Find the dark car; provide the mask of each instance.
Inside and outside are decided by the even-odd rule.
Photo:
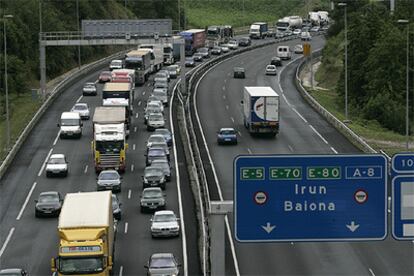
[[[165,160],[153,160],[151,166],[151,167],[155,167],[160,168],[163,170],[167,182],[171,181],[171,168],[169,162]]]
[[[222,144],[237,144],[237,138],[236,131],[232,128],[222,128],[218,131],[217,136],[217,142],[219,145]]]
[[[154,275],[179,275],[179,267],[181,266],[177,261],[172,253],[154,253],[150,258],[148,262],[145,266],[146,269],[147,267],[147,275],[151,276]]]
[[[63,200],[59,192],[55,191],[47,191],[49,192],[44,192],[40,193],[38,198],[35,202],[35,217],[58,217],[60,213],[63,201]]]
[[[153,187],[151,188],[145,188],[142,192],[142,194],[140,200],[140,208],[141,212],[152,212],[165,209],[166,203],[165,196],[161,188],[157,187]]]
[[[149,148],[146,154],[146,164],[147,166],[151,165],[152,161],[155,160],[164,159],[168,161],[167,155],[164,149],[162,148]]]
[[[186,57],[185,62],[185,67],[193,67],[195,66],[195,62],[193,57]]]
[[[0,271],[0,275],[3,276],[29,276],[29,275],[24,269],[16,268],[9,268],[7,269],[1,269]]]
[[[159,134],[163,135],[166,141],[168,146],[172,146],[172,135],[169,129],[164,128],[160,128],[155,130],[154,134]]]
[[[162,168],[158,167],[155,167],[149,166],[145,168],[143,178],[142,176],[143,182],[143,188],[152,187],[159,187],[164,190],[166,186],[166,177]]]
[[[234,71],[234,78],[245,78],[245,72],[244,68],[240,67],[235,67],[233,71]]]
[[[94,82],[86,82],[83,87],[83,96],[92,95],[96,96],[97,94],[97,90],[96,86]]]
[[[242,47],[250,46],[251,44],[251,39],[248,37],[241,37],[243,38],[239,39],[239,46],[244,46]]]
[[[121,204],[119,201],[119,200],[115,194],[112,194],[112,203],[113,217],[117,220],[121,220],[122,209],[121,211],[122,202]]]
[[[220,47],[216,46],[211,50],[211,54],[214,55],[220,55],[222,51],[222,49]]]
[[[272,57],[270,64],[273,65],[278,66],[282,66],[282,60],[278,57]]]
[[[114,192],[121,192],[122,178],[116,170],[105,170],[100,172],[99,176],[97,178],[97,189],[98,191],[107,190],[111,190]]]
[[[102,71],[99,76],[99,82],[101,83],[110,82],[112,78],[112,75],[110,71]]]

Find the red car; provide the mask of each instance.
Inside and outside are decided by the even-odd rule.
[[[110,82],[112,78],[111,72],[109,71],[102,71],[99,76],[99,83]]]

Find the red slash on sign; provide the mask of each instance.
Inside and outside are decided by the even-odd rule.
[[[259,205],[263,205],[267,200],[267,198],[268,198],[266,193],[262,191],[259,191],[255,193],[254,198],[255,203]]]
[[[359,189],[355,192],[354,197],[357,203],[361,204],[365,203],[368,199],[368,194],[365,190]]]

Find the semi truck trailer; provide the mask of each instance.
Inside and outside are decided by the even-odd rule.
[[[59,238],[58,253],[57,257],[51,259],[51,270],[58,275],[79,275],[110,276],[113,267],[115,232],[112,205],[112,191],[104,191],[101,192],[68,193],[65,197],[58,223],[58,234]]]
[[[270,87],[261,87],[244,87],[242,104],[243,106],[243,117],[245,126],[251,134],[269,134],[275,136],[279,131],[279,95]]]

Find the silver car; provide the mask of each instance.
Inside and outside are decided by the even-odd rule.
[[[166,160],[155,160],[151,162],[151,167],[161,168],[163,171],[167,182],[171,181],[171,167],[168,161]]]
[[[153,148],[163,148],[169,160],[170,158],[170,152],[169,147],[166,141],[159,141],[155,142],[152,142],[150,146],[146,149]]]
[[[171,253],[154,253],[150,258],[147,264],[145,267],[147,270],[147,275],[150,276],[173,275],[179,275],[179,267],[181,266],[176,260],[173,254]]]
[[[87,103],[77,103],[72,107],[71,112],[75,112],[79,113],[80,116],[82,120],[89,120],[90,116],[90,113],[89,108]]]
[[[152,143],[157,142],[166,142],[164,135],[160,134],[153,134],[148,138],[146,146],[147,148],[151,147]]]
[[[93,82],[88,82],[84,84],[83,89],[83,96],[90,95],[97,95],[97,91],[96,84]]]
[[[105,170],[101,172],[97,178],[97,189],[98,191],[105,190],[111,190],[114,192],[121,192],[121,184],[122,184],[121,180],[122,178],[116,170]]]
[[[268,75],[277,75],[277,69],[275,65],[267,65],[265,70],[265,74]]]
[[[164,211],[159,211],[155,212],[151,219],[151,228],[150,226],[152,238],[153,237],[170,237],[179,236],[180,227],[178,222],[180,218],[177,218],[174,212],[170,210],[166,210]]]
[[[60,175],[67,176],[68,172],[68,164],[67,162],[64,154],[52,154],[47,162],[46,167],[46,175],[47,177],[51,177],[53,175]]]
[[[163,104],[163,105],[168,106],[168,95],[164,90],[160,89],[154,89],[152,93],[152,95],[156,96]]]
[[[165,209],[166,203],[165,196],[161,188],[157,187],[151,187],[149,188],[145,188],[142,192],[142,194],[140,200],[140,208],[141,212],[152,212]]]
[[[164,128],[165,126],[165,121],[164,117],[162,113],[151,113],[148,115],[147,122],[147,130],[152,131],[158,128]]]
[[[149,166],[145,168],[143,178],[143,186],[144,188],[151,187],[159,187],[164,190],[166,185],[166,179],[163,171],[161,168],[151,167]]]

